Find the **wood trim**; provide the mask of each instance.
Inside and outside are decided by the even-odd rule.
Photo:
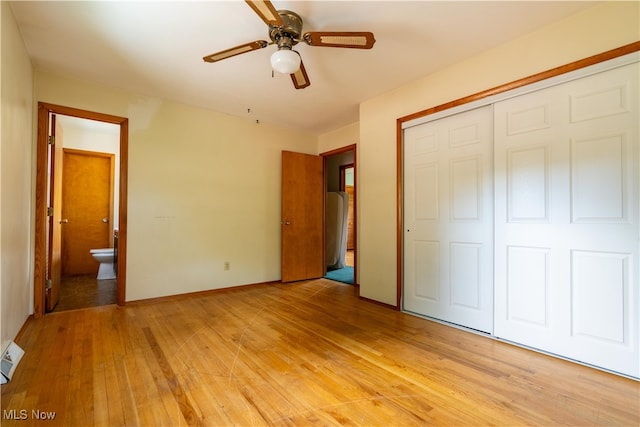
[[[623,46],[545,71],[492,88],[461,98],[401,117],[396,120],[397,186],[397,304],[399,310],[402,298],[403,272],[403,188],[402,181],[403,175],[402,148],[402,127],[403,123],[483,99],[492,96],[558,76],[632,53],[640,50],[640,40]]]
[[[354,154],[357,148],[357,144],[353,144],[346,146],[335,149],[325,152],[318,154],[323,157],[327,157],[346,152],[354,150]],[[355,154],[354,156],[354,163],[355,161]]]
[[[126,277],[127,257],[128,223],[127,219],[128,205],[128,143],[129,127],[127,118],[124,118],[120,123],[120,145],[119,194],[119,215],[118,238],[117,290],[117,305],[122,306],[126,305]]]
[[[41,106],[49,112],[57,114],[72,116],[79,118],[87,119],[110,123],[120,125],[125,121],[129,120],[124,117],[117,116],[101,113],[70,107],[47,103],[43,102],[39,102],[38,105]]]
[[[48,219],[47,216],[47,208],[48,202],[47,193],[48,155],[47,137],[48,139],[49,110],[39,103],[38,108],[37,138],[36,181],[35,209],[34,276],[34,317],[40,317],[44,315],[45,311],[45,287],[47,255],[46,242],[47,236],[46,227]]]
[[[329,156],[344,153],[349,151],[353,151],[353,161],[352,166],[354,170],[354,212],[353,210],[354,218],[354,228],[353,232],[354,244],[354,286],[359,288],[359,283],[357,282],[358,264],[357,258],[358,252],[358,234],[357,230],[358,218],[358,213],[357,202],[358,198],[357,194],[358,190],[357,175],[357,144],[353,144],[346,146],[319,154],[324,158],[325,162],[324,171],[325,169],[325,178],[324,176],[325,187],[324,192],[326,193],[327,190],[326,185],[327,180],[326,173],[326,161]]]
[[[375,300],[360,296],[358,296],[358,299],[367,302],[390,309],[394,311],[399,311],[399,308],[394,306],[395,305],[385,303]]]
[[[109,213],[108,220],[110,225],[114,224],[114,213],[115,203],[114,199],[115,195],[115,166],[116,168],[115,154],[109,154],[110,164],[110,175],[109,179],[110,183],[109,206]],[[114,234],[116,233],[112,232],[109,235],[109,247],[114,247],[115,239]]]
[[[27,328],[34,320],[34,315],[32,314],[33,315],[29,315],[16,335],[13,341],[16,342],[20,341],[25,333]]]
[[[128,118],[122,117],[42,102],[38,102],[36,172],[34,266],[34,317],[39,318],[45,314],[45,295],[44,286],[46,275],[46,228],[48,200],[47,201],[48,155],[49,113],[58,114],[116,124],[120,126],[120,179],[119,210],[119,255],[117,285],[117,304],[123,306],[126,301],[126,258],[127,214],[128,126]]]
[[[402,129],[402,121],[396,120],[396,136],[397,140],[396,149],[396,191],[397,207],[396,211],[397,219],[397,246],[396,261],[397,269],[396,274],[397,278],[396,289],[397,287],[396,300],[396,309],[401,310],[402,299],[403,275],[403,265],[404,261],[403,244],[403,160]]]
[[[638,41],[624,46],[567,64],[520,79],[489,89],[430,108],[397,119],[402,123],[462,105],[466,104],[515,89],[590,66],[631,53],[635,52],[640,50],[640,41]]]

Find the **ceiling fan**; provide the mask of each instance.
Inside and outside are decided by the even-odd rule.
[[[270,42],[259,40],[247,43],[202,57],[204,61],[214,63],[241,54],[264,48],[275,43],[278,49],[271,57],[271,63],[273,70],[284,74],[290,74],[295,88],[302,89],[311,85],[299,53],[292,48],[301,41],[311,46],[368,49],[372,48],[375,42],[374,34],[370,32],[307,32],[302,34],[303,21],[298,14],[288,10],[276,10],[270,0],[244,0],[268,26]]]

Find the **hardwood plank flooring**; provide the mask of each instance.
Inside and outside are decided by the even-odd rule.
[[[358,299],[355,287],[324,279],[290,284],[266,284],[130,304],[125,307],[108,306],[55,313],[28,322],[18,343],[26,352],[11,382],[2,386],[2,426],[41,424],[32,411],[56,414],[46,425],[83,426],[282,425],[638,425],[640,421],[640,383],[635,381],[551,357],[392,310]],[[23,410],[27,420],[15,420]]]
[[[117,279],[101,280],[97,280],[95,273],[90,275],[80,275],[63,277],[61,281],[59,302],[52,312],[57,312],[76,309],[101,306],[116,303],[117,289]]]

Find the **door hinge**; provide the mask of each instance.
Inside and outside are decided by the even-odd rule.
[[[55,136],[51,135],[52,136],[48,136],[48,144],[51,145],[55,145]]]
[[[53,207],[47,207],[47,216],[49,217],[53,216],[54,212],[53,211]]]
[[[52,281],[51,279],[47,279],[46,281],[45,279],[45,289],[51,289],[52,287]]]

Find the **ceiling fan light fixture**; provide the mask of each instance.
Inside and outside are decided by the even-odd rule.
[[[308,87],[310,83],[305,67],[298,52],[292,49],[299,43],[303,42],[310,46],[361,49],[371,49],[376,41],[372,32],[337,31],[313,31],[302,34],[303,20],[299,15],[289,10],[276,10],[270,0],[244,0],[268,27],[268,35],[271,42],[260,40],[244,44],[203,57],[205,62],[216,62],[255,50],[261,49],[271,45],[277,45],[278,50],[270,57],[273,73],[289,74],[296,89],[302,89]]]
[[[277,72],[284,74],[292,74],[300,69],[301,59],[298,53],[290,49],[280,49],[273,53],[270,60],[271,62],[272,69]]]

